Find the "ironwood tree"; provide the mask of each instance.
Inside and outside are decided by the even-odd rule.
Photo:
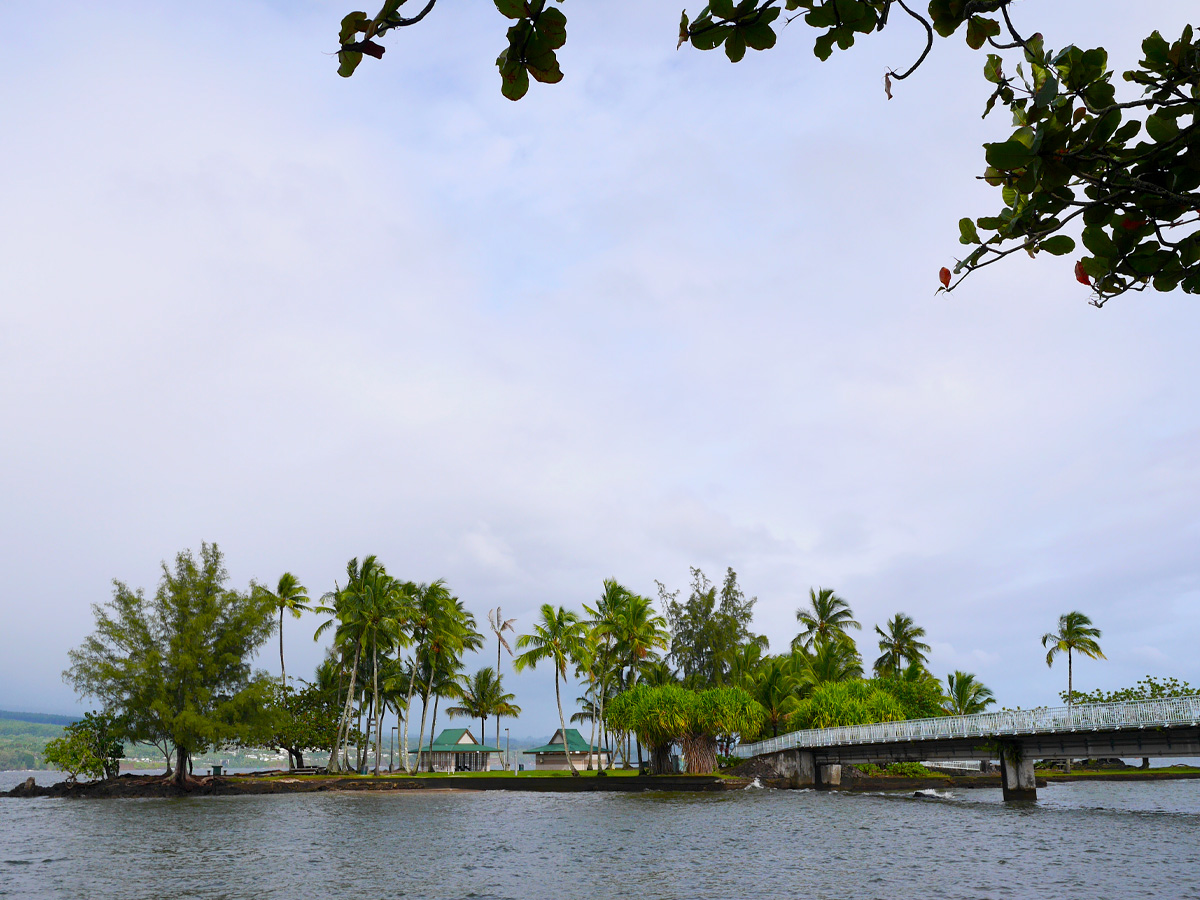
[[[175,782],[182,787],[187,782],[190,757],[208,748],[244,741],[259,733],[272,715],[269,700],[273,681],[263,672],[253,673],[250,659],[274,631],[274,604],[256,591],[238,591],[227,587],[229,576],[217,545],[203,543],[198,559],[188,549],[176,555],[173,569],[163,563],[159,585],[152,599],[116,580],[111,602],[93,606],[97,630],[68,655],[72,664],[63,676],[83,695],[98,698],[117,721],[144,723],[152,717],[154,732],[168,737],[176,752]]]
[[[899,0],[712,0],[697,13],[681,15],[677,41],[700,50],[722,49],[731,62],[739,62],[748,51],[775,48],[780,26],[801,21],[816,31],[812,52],[821,60],[903,20],[920,39],[911,66],[883,74],[887,94],[921,67],[939,39],[961,34],[970,48],[986,52],[981,70],[986,87],[985,117],[1000,105],[1010,114],[1012,131],[984,146],[981,177],[1000,191],[1002,204],[994,215],[959,220],[960,242],[970,248],[963,258],[939,270],[940,290],[952,290],[968,275],[1020,251],[1073,257],[1075,279],[1091,289],[1091,302],[1098,307],[1117,294],[1148,289],[1200,293],[1200,149],[1195,118],[1200,99],[1200,47],[1189,24],[1176,40],[1154,31],[1142,42],[1143,60],[1117,78],[1104,47],[1050,49],[1036,30],[1013,21],[1013,0],[929,0],[926,8]],[[562,0],[492,0],[508,28],[497,62],[503,96],[517,101],[527,93],[531,80],[557,84],[564,76],[557,56],[568,38]],[[339,75],[350,77],[366,54],[380,60],[386,50],[378,40],[392,30],[418,24],[434,10],[437,0],[386,0],[374,15],[355,10],[343,18],[339,35]],[[1074,232],[1080,235],[1086,252],[1078,255]]]

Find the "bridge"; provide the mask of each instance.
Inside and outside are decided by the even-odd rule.
[[[754,743],[735,746],[733,754],[741,758],[770,757],[777,770],[795,786],[839,784],[842,765],[907,761],[968,760],[999,759],[1005,800],[1036,800],[1034,760],[1053,758],[1179,757],[1200,755],[1200,696],[990,712],[976,714],[797,731]]]

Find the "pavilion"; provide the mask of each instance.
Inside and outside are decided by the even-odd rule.
[[[607,767],[611,756],[610,749],[591,746],[576,728],[566,728],[567,746],[570,752],[570,760],[577,769],[586,769],[590,760],[593,768]],[[568,770],[569,766],[563,748],[563,732],[560,727],[554,734],[546,745],[523,751],[525,755],[534,755],[536,762],[535,768],[539,770]]]
[[[446,729],[436,736],[432,744],[422,749],[422,769],[428,771],[430,767],[436,772],[489,771],[490,755],[502,753],[498,748],[485,745],[477,741],[469,729],[465,728]],[[409,751],[415,766],[416,750]]]

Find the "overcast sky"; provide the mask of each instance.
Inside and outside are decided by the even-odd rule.
[[[504,45],[505,20],[485,3],[440,6],[421,26],[388,35],[384,61],[366,60],[350,81],[335,76],[336,29],[350,2],[145,2],[0,6],[0,569],[0,708],[67,713],[81,708],[59,676],[115,577],[153,592],[161,561],[208,540],[221,545],[236,585],[294,571],[315,595],[331,587],[350,557],[376,553],[394,574],[419,581],[444,577],[481,620],[498,603],[525,631],[543,601],[580,609],[609,575],[648,595],[657,579],[686,592],[689,564],[718,579],[728,565],[757,602],[755,624],[782,651],[811,586],[835,587],[867,628],[903,610],[928,630],[932,671],[973,670],[1007,707],[1057,703],[1066,666],[1047,669],[1039,639],[1065,611],[1084,610],[1103,631],[1108,660],[1075,665],[1080,689],[1125,687],[1148,673],[1200,681],[1200,307],[1193,296],[1145,292],[1093,309],[1067,258],[1016,258],[972,277],[950,297],[935,295],[938,269],[958,255],[957,218],[993,214],[1001,199],[980,181],[983,142],[1008,135],[1000,113],[983,122],[982,55],[946,40],[888,103],[880,78],[916,58],[923,36],[903,22],[820,65],[801,22],[783,31],[777,48],[731,67],[722,54],[674,49],[680,4],[626,0],[564,4],[569,21],[561,85],[533,87],[520,104],[502,99],[493,60]],[[1031,0],[1014,7],[1020,24],[1054,46],[1106,44],[1119,70],[1136,62],[1140,38],[1156,27],[1176,38],[1194,3]],[[547,735],[557,723],[549,670],[505,676],[525,711],[513,734]],[[321,655],[313,616],[285,625],[289,673],[307,675]]]

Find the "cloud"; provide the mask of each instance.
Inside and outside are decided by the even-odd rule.
[[[1051,701],[1061,688],[1037,641],[1063,611],[1082,608],[1103,628],[1109,661],[1080,664],[1083,680],[1119,687],[1151,666],[1200,683],[1194,654],[1200,381],[1193,344],[1200,313],[1185,297],[1142,294],[1093,311],[1062,260],[1019,260],[981,273],[951,298],[933,297],[936,270],[958,252],[956,219],[995,211],[997,197],[977,180],[980,143],[1006,131],[994,118],[982,122],[978,56],[948,41],[889,104],[878,82],[884,68],[911,57],[920,36],[892,29],[821,65],[800,31],[732,68],[720,55],[673,50],[676,11],[623,0],[573,9],[563,84],[537,87],[518,105],[501,99],[492,62],[503,35],[502,17],[449,9],[399,36],[386,59],[339,80],[327,54],[340,8],[233,3],[125,10],[70,3],[60,14],[76,24],[50,47],[14,45],[0,59],[0,100],[6,111],[7,216],[0,224],[0,563],[8,574],[0,598],[0,705],[64,710],[75,702],[57,676],[114,576],[152,589],[159,561],[204,539],[222,543],[238,584],[295,570],[315,593],[330,588],[349,557],[374,552],[405,578],[446,578],[476,613],[501,601],[527,628],[542,601],[580,607],[609,575],[651,594],[655,579],[682,588],[691,564],[715,577],[732,565],[774,647],[786,647],[810,585],[835,586],[865,622],[864,654],[872,657],[871,626],[904,609],[929,631],[936,667],[976,670],[1009,706]],[[1182,28],[1191,6],[1177,1],[1134,12],[1114,1],[1036,9],[1046,39],[1104,43],[1126,62],[1138,50],[1128,33]],[[532,732],[554,728],[549,672],[513,677]],[[299,669],[315,664],[321,650],[297,627],[286,636]],[[35,10],[0,10],[3,34],[36,33]]]

